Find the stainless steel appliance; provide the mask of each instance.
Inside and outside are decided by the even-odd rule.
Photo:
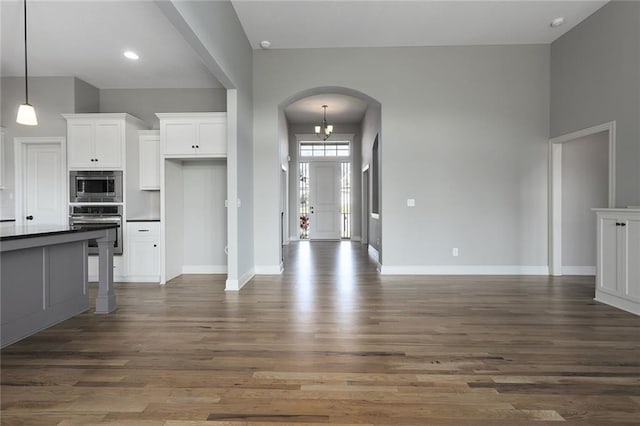
[[[74,205],[70,206],[69,219],[69,224],[71,225],[89,228],[110,223],[118,225],[116,232],[116,238],[114,242],[114,254],[123,254],[123,248],[122,205]],[[95,240],[89,240],[89,254],[98,254],[98,247]]]
[[[70,202],[74,203],[97,202],[110,202],[119,203],[123,202],[123,184],[122,171],[70,171]]]

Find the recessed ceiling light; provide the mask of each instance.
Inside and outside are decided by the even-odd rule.
[[[126,51],[122,54],[127,58],[133,60],[137,60],[139,59],[139,55],[132,51],[128,50],[129,51]]]
[[[267,40],[264,40],[260,42],[260,47],[263,49],[269,49],[271,46],[271,42]]]
[[[564,24],[564,18],[562,17],[558,17],[554,19],[553,19],[550,24],[550,27],[554,28],[559,27]]]

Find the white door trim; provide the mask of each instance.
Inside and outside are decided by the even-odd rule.
[[[562,147],[564,143],[605,131],[608,131],[608,147],[609,155],[608,178],[608,207],[612,209],[615,205],[615,183],[616,121],[606,123],[581,130],[550,139],[549,144],[549,236],[549,268],[551,275],[562,276],[562,151]]]
[[[24,204],[26,199],[23,194],[25,178],[24,174],[25,172],[23,163],[25,156],[25,150],[28,145],[47,144],[58,144],[61,151],[61,181],[64,187],[61,193],[61,206],[67,206],[69,197],[69,186],[63,183],[68,181],[66,173],[67,168],[66,137],[14,137],[14,149],[15,169],[14,173],[15,185],[15,218],[18,225],[24,224],[25,220],[25,208]],[[60,223],[66,223],[68,214],[65,208],[60,213]]]

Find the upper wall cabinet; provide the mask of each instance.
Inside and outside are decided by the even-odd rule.
[[[160,135],[158,130],[141,130],[138,132],[139,138],[139,168],[140,190],[160,190]]]
[[[183,157],[223,157],[227,156],[226,141],[226,113],[215,112],[217,113],[156,113],[160,120],[161,153],[165,156],[178,158]]]
[[[111,114],[97,113],[95,114],[64,114],[63,116],[67,121],[67,141],[68,163],[69,169],[91,169],[114,170],[123,169],[125,162],[125,155],[126,139],[131,137],[131,132],[140,129],[144,128],[144,124],[138,119],[128,114]]]

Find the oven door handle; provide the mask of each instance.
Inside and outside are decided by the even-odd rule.
[[[122,219],[119,217],[103,217],[99,218],[83,216],[72,216],[71,215],[70,220],[74,222],[85,222],[89,223],[96,222],[116,222],[121,223]]]

